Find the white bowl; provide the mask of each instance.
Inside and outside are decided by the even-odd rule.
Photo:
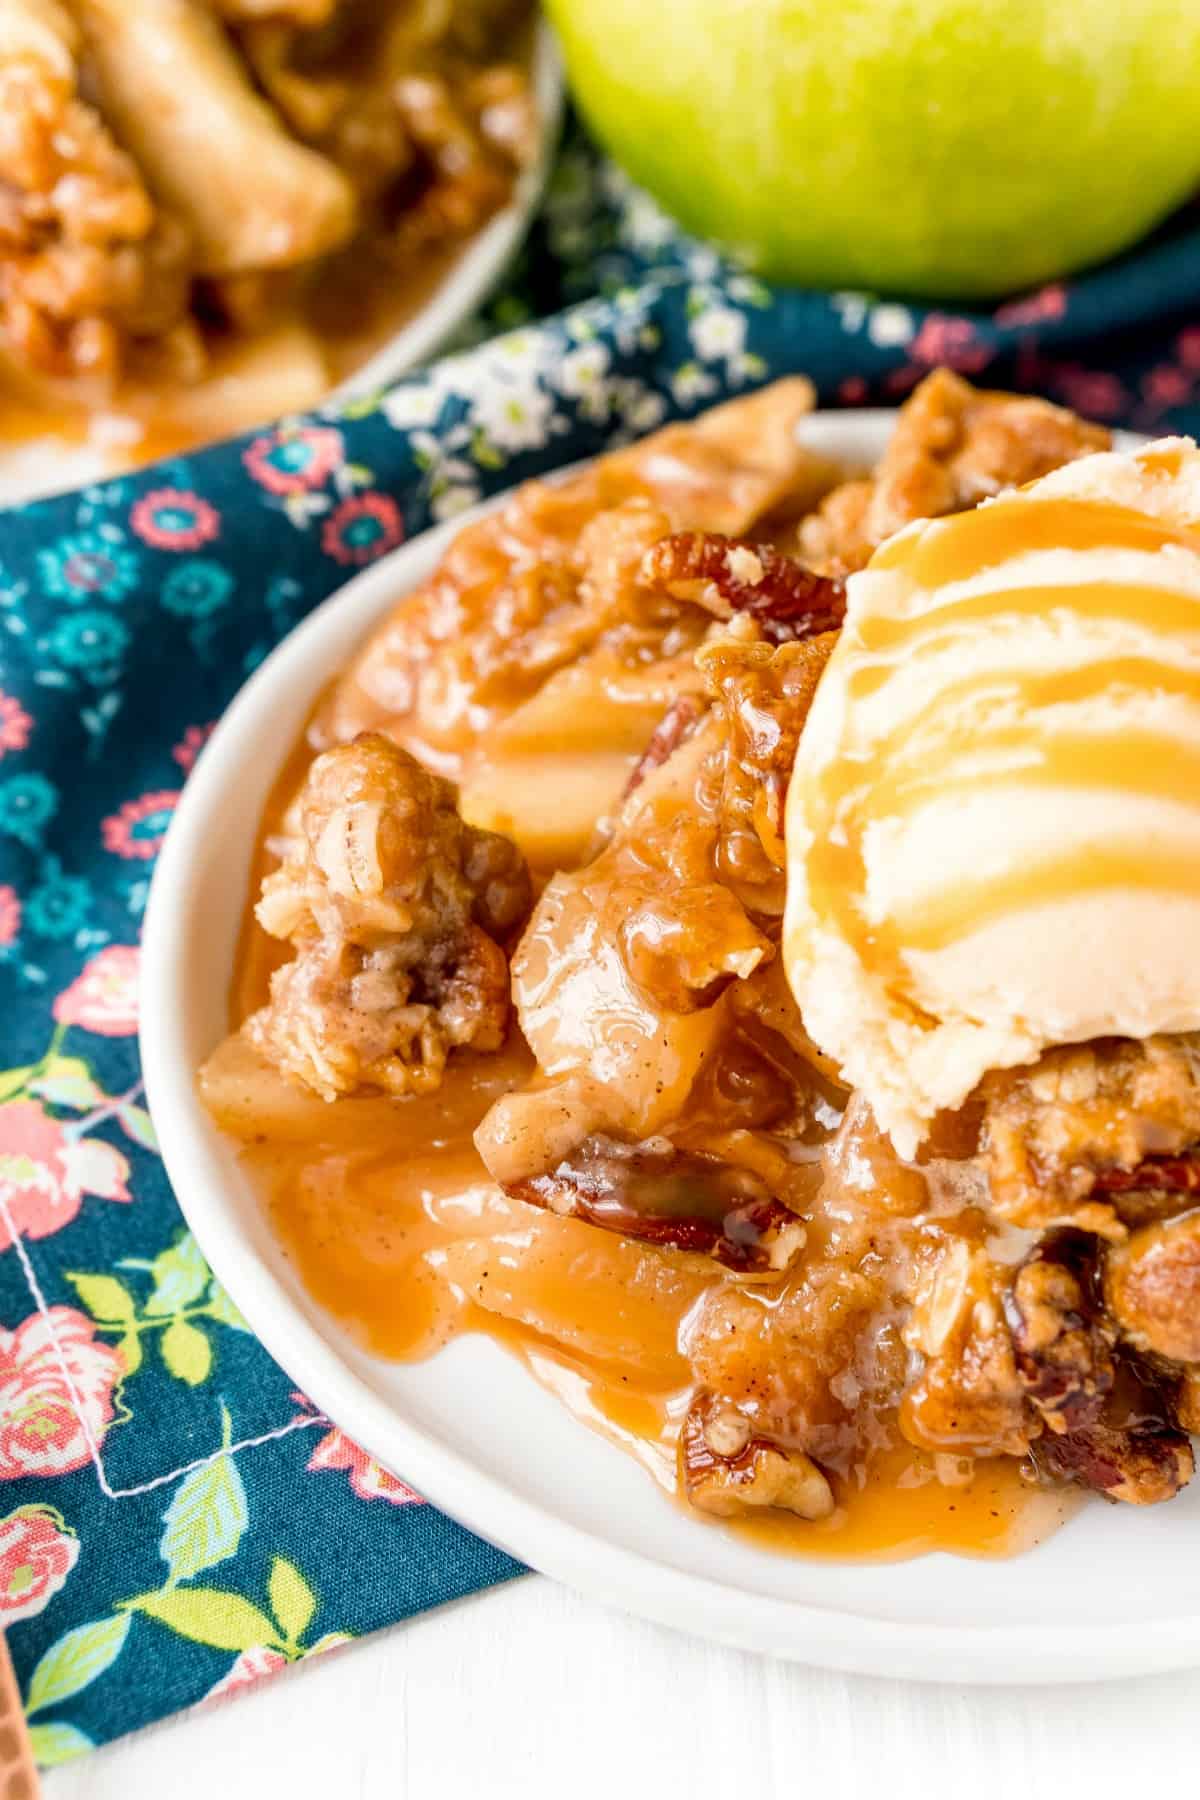
[[[417,313],[321,403],[324,408],[377,389],[428,361],[472,318],[501,280],[520,247],[542,197],[559,140],[564,102],[564,80],[557,45],[549,26],[539,20],[534,40],[530,75],[540,123],[538,151],[531,165],[520,174],[509,202],[469,242]],[[47,412],[45,435],[0,444],[0,507],[106,479],[121,470],[102,434],[84,441],[54,435],[53,414]]]
[[[688,1517],[669,1502],[633,1460],[576,1421],[492,1340],[469,1336],[424,1364],[397,1365],[369,1356],[308,1296],[279,1246],[227,1140],[214,1127],[197,1099],[194,1073],[226,1030],[226,998],[258,819],[285,748],[298,735],[317,692],[396,598],[428,575],[462,520],[415,541],[354,581],[311,616],[258,670],[228,710],[185,789],[154,878],[144,935],[142,1060],[165,1163],[186,1217],[212,1263],[266,1346],[308,1394],[375,1457],[463,1523],[550,1575],[630,1611],[735,1644],[841,1669],[963,1682],[1066,1681],[1157,1671],[1200,1661],[1200,1503],[1200,1484],[1167,1507],[1140,1511],[1094,1503],[1044,1545],[1011,1562],[959,1560],[941,1553],[901,1564],[844,1564],[771,1555]],[[805,434],[833,454],[868,464],[887,440],[890,414],[832,414],[806,423]]]

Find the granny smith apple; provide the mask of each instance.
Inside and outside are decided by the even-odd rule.
[[[687,228],[738,252],[769,278],[823,287],[860,287],[957,298],[1017,291],[1104,258],[1134,241],[1200,185],[1200,0],[548,0],[579,106],[601,143]]]

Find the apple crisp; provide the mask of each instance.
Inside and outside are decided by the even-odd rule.
[[[1049,1051],[1034,1065],[992,1075],[905,1160],[809,1033],[783,972],[784,804],[797,744],[845,611],[842,576],[908,519],[958,510],[1105,445],[1106,433],[1041,400],[977,391],[940,371],[916,391],[877,470],[838,472],[802,446],[809,384],[787,380],[554,481],[528,485],[459,536],[428,583],[399,602],[319,705],[263,820],[257,917],[248,921],[234,1000],[236,1033],[205,1068],[206,1101],[243,1151],[312,1290],[386,1354],[422,1355],[461,1329],[491,1330],[539,1371],[570,1369],[582,1412],[631,1447],[692,1510],[726,1519],[801,1520],[803,1545],[843,1553],[1010,1546],[1013,1512],[1069,1485],[1140,1505],[1170,1497],[1190,1478],[1200,1363],[1200,1247],[1193,1196],[1200,1184],[1200,1057],[1190,1035],[1100,1041]]]

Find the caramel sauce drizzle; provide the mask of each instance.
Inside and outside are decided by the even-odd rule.
[[[806,860],[811,902],[819,918],[855,948],[864,966],[897,992],[904,991],[907,952],[943,950],[967,933],[1014,910],[1114,888],[1194,893],[1200,884],[1200,854],[1130,840],[1064,848],[1013,868],[964,881],[878,923],[868,918],[865,842],[871,826],[904,819],[931,798],[979,791],[989,785],[1087,790],[1193,806],[1200,789],[1200,749],[1179,738],[1136,726],[1090,730],[1047,727],[1033,739],[1026,723],[1011,724],[1013,711],[1028,715],[1133,687],[1200,704],[1200,668],[1128,653],[1053,674],[989,668],[953,684],[920,712],[864,751],[849,746],[807,781],[807,817],[814,838]],[[900,667],[937,655],[991,620],[1036,619],[1067,611],[1090,624],[1130,625],[1178,644],[1189,638],[1200,648],[1200,603],[1183,593],[1147,584],[1099,580],[1070,585],[1000,588],[932,604],[910,618],[865,618],[852,627],[858,656],[847,676],[848,717]],[[931,595],[1039,550],[1157,552],[1169,546],[1200,553],[1200,534],[1164,524],[1128,507],[1077,499],[1036,500],[1017,496],[941,522],[884,546],[869,565],[907,578]]]
[[[732,1523],[695,1513],[676,1494],[676,1447],[694,1376],[680,1346],[689,1314],[707,1291],[732,1279],[716,1265],[695,1257],[660,1256],[579,1221],[543,1213],[505,1196],[490,1180],[472,1141],[475,1127],[497,1096],[527,1081],[532,1056],[516,1031],[502,1051],[491,1056],[456,1055],[438,1092],[405,1101],[359,1096],[328,1104],[286,1083],[235,1035],[219,1049],[201,1074],[201,1090],[223,1127],[240,1142],[240,1159],[308,1291],[371,1353],[402,1361],[422,1360],[462,1333],[484,1333],[513,1355],[576,1415],[633,1455],[690,1520],[778,1553],[842,1560],[897,1560],[936,1550],[974,1556],[1011,1555],[1042,1539],[1076,1509],[1077,1496],[1030,1489],[1013,1458],[958,1465],[954,1482],[942,1480],[935,1459],[894,1436],[835,1484],[838,1505],[830,1518],[812,1523],[775,1510]],[[282,948],[258,929],[248,904],[231,993],[231,1022],[236,1028],[264,999]],[[270,846],[313,751],[301,741],[285,764],[265,813],[251,885],[253,895],[274,860]]]

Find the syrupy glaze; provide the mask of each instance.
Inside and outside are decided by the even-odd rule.
[[[489,1180],[471,1137],[492,1101],[529,1080],[533,1060],[515,1028],[504,1050],[491,1056],[458,1055],[438,1092],[414,1099],[354,1098],[327,1104],[283,1079],[235,1035],[221,1048],[202,1074],[202,1092],[225,1129],[241,1142],[244,1164],[308,1290],[373,1353],[403,1361],[428,1357],[462,1332],[483,1332],[510,1351],[577,1416],[634,1454],[667,1495],[677,1497],[676,1443],[692,1390],[692,1374],[679,1344],[687,1319],[710,1288],[730,1279],[706,1259],[662,1254],[509,1198]],[[908,1446],[896,1435],[836,1485],[837,1509],[815,1524],[775,1510],[732,1523],[689,1516],[775,1552],[841,1559],[900,1559],[938,1549],[974,1556],[1012,1555],[1048,1535],[1075,1507],[1073,1497],[1031,1489],[1014,1459],[936,1458]],[[280,949],[247,917],[231,999],[233,1025],[263,1002]],[[275,861],[270,847],[308,751],[301,746],[282,773],[261,840],[255,880]]]
[[[1194,808],[1200,774],[1200,596],[1172,582],[1169,560],[1164,583],[1108,577],[1102,558],[1122,552],[1200,551],[1200,532],[1106,500],[1020,494],[897,537],[875,554],[869,568],[905,584],[911,598],[899,612],[863,610],[842,645],[845,718],[856,721],[885,686],[944,661],[951,676],[934,679],[934,697],[882,732],[844,744],[804,784],[805,820],[813,841],[804,858],[809,897],[816,918],[853,948],[864,968],[901,993],[907,954],[939,951],[1011,912],[1117,888],[1193,894],[1200,883],[1200,855],[1185,842],[1155,843],[1152,834],[1038,846],[1013,866],[1001,864],[889,905],[886,917],[870,919],[868,849],[873,833],[903,829],[923,806],[976,800],[990,788],[1011,787],[1024,793],[1101,790],[1110,795],[1118,818],[1134,800]],[[1070,650],[1057,668],[1050,650],[1038,666],[1004,666],[1004,634],[1057,616],[1069,621]],[[1048,551],[1092,560],[1058,585],[1006,585],[1006,568],[1018,559]],[[1181,704],[1160,726],[1139,725],[1121,701],[1129,695],[1163,697]],[[1169,450],[1170,466],[1144,465],[1155,476],[1178,473],[1180,453]],[[1144,650],[1113,653],[1114,636],[1138,639]],[[1195,710],[1186,730],[1179,723],[1184,708]],[[1069,712],[1091,702],[1092,714]],[[971,672],[958,678],[955,659]],[[989,654],[976,654],[986,635]]]
[[[404,1102],[360,1098],[327,1104],[296,1092],[233,1037],[209,1066],[203,1081],[227,1129],[237,1129],[237,1105],[230,1097],[243,1083],[247,1108],[242,1159],[309,1291],[373,1353],[407,1362],[429,1356],[461,1332],[483,1331],[514,1354],[572,1410],[635,1455],[666,1492],[675,1495],[676,1440],[692,1387],[677,1341],[686,1316],[715,1277],[686,1259],[655,1259],[662,1273],[653,1288],[642,1279],[650,1258],[620,1239],[507,1199],[488,1179],[470,1137],[493,1098],[527,1078],[532,1060],[518,1039],[499,1055],[454,1063],[438,1094]],[[972,1555],[1010,1555],[1041,1539],[1074,1510],[1072,1498],[1030,1489],[1012,1458],[982,1461],[959,1483],[966,1465],[955,1464],[949,1483],[929,1456],[897,1444],[838,1487],[838,1509],[830,1519],[811,1524],[778,1512],[720,1526],[771,1550],[834,1558],[904,1558],[937,1549]],[[485,1283],[490,1293],[486,1310],[471,1295]]]

